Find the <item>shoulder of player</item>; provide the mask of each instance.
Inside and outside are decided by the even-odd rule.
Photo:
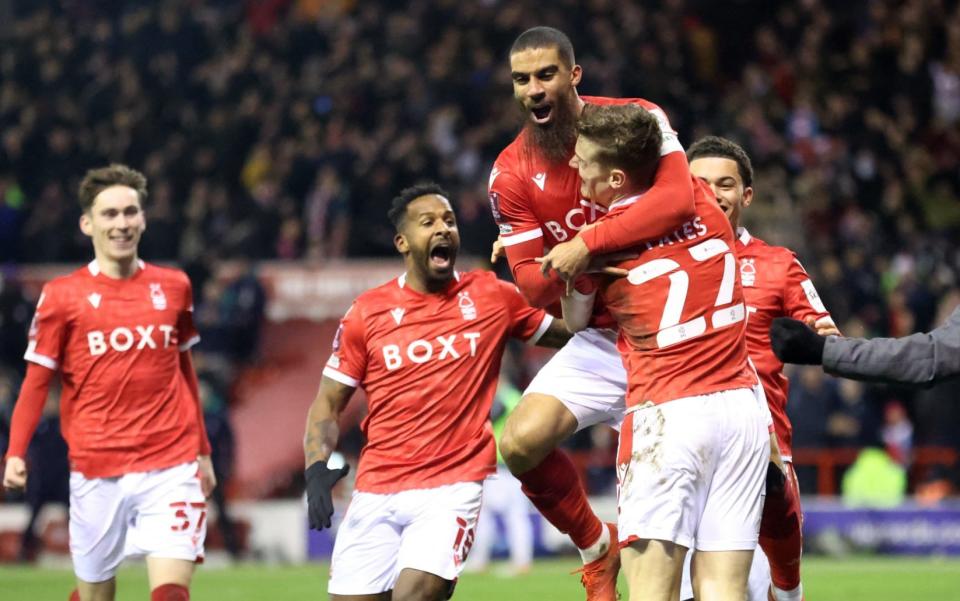
[[[143,265],[144,273],[153,276],[175,281],[188,282],[189,278],[185,272],[179,268],[163,266],[152,263],[144,262]]]
[[[768,268],[774,268],[781,269],[785,271],[797,258],[795,253],[787,247],[772,245],[759,238],[751,237],[750,243],[745,248],[744,256],[749,257],[754,257],[766,264]]]
[[[366,318],[376,314],[385,312],[392,308],[401,298],[401,275],[386,282],[363,292],[356,297],[350,311],[351,316],[358,315]]]

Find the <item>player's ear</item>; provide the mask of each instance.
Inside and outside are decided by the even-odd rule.
[[[400,254],[407,254],[409,251],[409,245],[405,237],[402,233],[398,232],[394,237],[394,241],[395,247]]]
[[[582,78],[582,66],[575,64],[571,69],[571,83],[574,87],[578,86]]]
[[[743,207],[748,207],[752,202],[753,195],[753,191],[752,187],[745,187],[742,198],[742,203],[741,203]]]
[[[618,190],[624,187],[627,179],[625,171],[619,168],[615,168],[610,171],[609,178],[609,183],[612,189]]]
[[[90,216],[88,212],[84,211],[81,215],[79,221],[79,226],[82,232],[87,236],[92,236],[93,232],[92,229],[92,222]]]

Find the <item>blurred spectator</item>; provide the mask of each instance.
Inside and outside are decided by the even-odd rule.
[[[221,534],[224,546],[233,559],[240,558],[241,549],[239,543],[235,524],[228,510],[226,493],[233,470],[234,458],[234,435],[230,424],[227,400],[227,390],[213,375],[203,373],[199,378],[199,389],[206,428],[211,447],[211,458],[218,483],[211,496],[217,510],[217,526]]]
[[[13,277],[11,273],[0,270],[0,367],[5,365],[22,372],[24,368],[22,357],[26,348],[28,328],[34,312],[33,304],[25,296],[18,281]]]

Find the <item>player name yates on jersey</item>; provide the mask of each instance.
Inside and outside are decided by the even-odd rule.
[[[432,360],[441,361],[459,359],[464,356],[476,357],[480,336],[480,332],[466,332],[461,334],[454,334],[447,336],[438,336],[432,341],[421,339],[416,339],[407,344],[405,348],[395,344],[388,344],[381,347],[385,366],[390,371],[400,368],[407,362],[415,364],[422,364]]]
[[[132,349],[139,350],[148,348],[157,349],[159,343],[164,348],[168,348],[174,342],[173,338],[174,326],[162,324],[158,326],[150,325],[146,326],[136,325],[133,330],[126,327],[118,327],[108,333],[100,330],[94,330],[87,333],[87,339],[90,352],[92,356],[103,355],[109,349],[119,352],[125,352]]]

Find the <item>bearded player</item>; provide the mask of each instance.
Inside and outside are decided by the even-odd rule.
[[[488,417],[496,388],[502,355],[509,336],[545,346],[560,347],[570,336],[563,322],[527,304],[516,288],[487,271],[457,272],[454,268],[459,246],[457,223],[447,195],[439,186],[428,184],[406,189],[394,200],[389,215],[396,229],[395,246],[404,259],[405,274],[358,297],[343,319],[308,418],[305,441],[306,475],[310,525],[318,530],[329,526],[332,513],[332,488],[348,468],[330,469],[326,462],[338,442],[337,418],[357,387],[362,386],[368,395],[369,412],[362,425],[367,442],[361,454],[355,490],[346,519],[338,530],[332,558],[329,592],[333,600],[440,600],[449,598],[472,543],[481,503],[482,480],[496,471],[495,443]]]
[[[552,258],[552,267],[560,274],[587,269],[593,259],[601,256],[668,233],[694,215],[693,189],[684,152],[662,109],[645,100],[579,96],[577,90],[582,74],[568,36],[551,27],[536,27],[521,34],[512,45],[509,57],[514,94],[525,115],[525,127],[515,140],[498,156],[489,178],[490,204],[516,283],[527,300],[536,307],[555,307],[566,284],[556,273],[544,279],[536,260],[549,248],[565,247],[566,253]],[[572,538],[584,561],[582,580],[589,601],[613,601],[619,562],[614,525],[605,526],[590,509],[584,489],[569,458],[556,447],[579,429],[602,423],[616,428],[623,418],[626,379],[616,345],[615,324],[601,307],[590,323],[590,327],[577,334],[533,379],[516,411],[509,417],[499,445],[506,464],[523,485],[524,492],[549,522]],[[576,142],[576,118],[593,106],[634,103],[648,108],[656,117],[662,133],[661,157],[647,194],[650,202],[606,220],[588,231],[583,228],[605,213],[605,209],[585,201],[579,193],[580,181],[576,170],[568,165]]]

